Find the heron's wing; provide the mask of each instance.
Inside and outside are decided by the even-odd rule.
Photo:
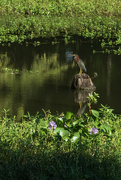
[[[86,72],[87,70],[83,61],[80,59],[81,60],[77,62],[78,66],[84,71]]]

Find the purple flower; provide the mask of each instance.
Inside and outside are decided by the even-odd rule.
[[[94,127],[92,129],[91,127],[90,134],[97,134],[98,133],[98,129]]]
[[[53,121],[52,120],[49,124],[49,127],[48,128],[52,130],[52,129],[56,129],[57,126],[55,122]]]
[[[64,127],[67,127],[66,123],[65,125],[64,123]]]

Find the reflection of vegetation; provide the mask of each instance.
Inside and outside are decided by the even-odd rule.
[[[25,69],[23,69],[21,77],[23,80],[22,79],[23,84],[25,82],[24,86],[26,86],[26,84],[28,81],[28,83],[32,81],[33,81],[33,83],[41,84],[42,86],[42,83],[48,83],[48,82],[50,78],[50,77],[55,80],[57,80],[60,75],[60,73],[62,78],[63,74],[62,72],[67,70],[68,66],[69,65],[62,65],[60,66],[59,62],[57,60],[57,54],[53,54],[51,57],[47,58],[45,53],[44,55],[39,58],[38,54],[37,56],[36,56],[30,71],[29,71]],[[27,82],[26,82],[26,78],[27,78]],[[36,78],[36,83],[35,81]]]
[[[7,52],[4,54],[0,54],[0,69],[2,69],[8,66],[10,59],[7,54]]]
[[[10,68],[4,67],[6,68],[2,68],[2,72],[5,73],[9,73],[14,74],[15,72],[15,74],[19,73],[19,70],[17,69]]]
[[[36,55],[34,59],[35,59],[31,69],[32,72],[36,72],[38,69],[38,72],[39,74],[46,73],[46,75],[52,74],[53,75],[55,74],[56,75],[60,72],[60,68],[64,70],[65,69],[67,69],[67,65],[60,66],[60,65],[58,61],[58,55],[56,52],[54,55],[53,53],[51,57],[47,58],[45,52],[44,55],[39,58],[37,54],[37,57]]]
[[[33,96],[33,92],[34,92],[34,96],[38,94],[39,88],[43,86],[43,84],[48,83],[49,83],[50,79],[56,82],[56,84],[59,78],[59,77],[63,78],[63,72],[67,71],[68,65],[60,65],[58,59],[58,55],[56,54],[51,54],[53,55],[47,58],[45,53],[43,56],[39,57],[39,55],[36,55],[34,59],[33,64],[31,67],[31,70],[28,71],[25,67],[22,69],[21,73],[18,73],[19,71],[13,68],[9,68],[9,61],[5,61],[7,62],[3,64],[7,66],[8,67],[1,67],[2,73],[1,72],[0,85],[0,105],[1,109],[3,108],[7,108],[14,112],[14,106],[17,100],[17,103],[16,108],[18,112],[17,113],[19,117],[18,118],[23,114],[25,105],[27,100]],[[7,60],[8,59],[6,54],[5,56]],[[12,67],[11,64],[10,67]]]
[[[10,59],[7,54],[7,52],[4,54],[0,54],[0,72],[3,73],[17,73],[20,71],[17,69],[12,68],[12,65],[8,64],[10,63]]]

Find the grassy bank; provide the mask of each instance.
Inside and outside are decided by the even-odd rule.
[[[21,122],[17,122],[15,117],[11,119],[7,114],[8,113],[5,109],[2,119],[1,117],[0,140],[0,179],[4,180],[21,180],[19,179],[28,180],[32,180],[39,179],[43,180],[47,179],[56,180],[73,180],[77,179],[88,180],[100,180],[105,179],[116,180],[120,180],[121,174],[121,116],[113,114],[112,109],[111,109],[102,105],[99,111],[93,110],[89,114],[85,114],[80,117],[76,117],[72,112],[67,112],[63,115],[52,115],[49,111],[42,114],[38,113],[34,116],[24,115]]]
[[[53,37],[53,41],[58,41],[57,38],[59,37],[63,38],[66,42],[74,40],[74,36],[78,36],[77,40],[82,40],[82,38],[87,38],[91,41],[92,40],[100,41],[102,47],[107,46],[114,47],[112,46],[120,45],[121,41],[120,40],[121,34],[120,30],[121,24],[120,19],[121,13],[121,2],[118,0],[112,1],[108,0],[100,1],[96,0],[96,1],[92,0],[88,1],[89,0],[83,1],[82,0],[64,1],[60,0],[56,1],[50,1],[48,0],[44,1],[40,0],[32,1],[33,0],[21,1],[17,0],[9,1],[3,0],[0,4],[0,41],[1,43],[5,42],[10,43],[17,42],[21,43],[25,40],[30,40],[36,38],[48,38]],[[118,47],[118,53],[120,53],[120,47]],[[37,44],[39,44],[41,41],[38,40]]]

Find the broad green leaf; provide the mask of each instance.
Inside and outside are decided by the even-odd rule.
[[[74,126],[79,124],[80,122],[80,120],[77,120],[73,122],[73,124]]]
[[[55,134],[59,133],[60,135],[60,130],[65,128],[58,127],[54,130],[54,134]]]
[[[63,129],[60,130],[60,134],[63,138],[65,136],[69,136],[70,134],[71,133],[67,130]]]
[[[59,133],[61,137],[65,137],[63,138],[68,137],[70,136],[70,132],[69,131],[64,129],[65,128],[58,127],[54,130],[54,134],[55,134]]]
[[[78,141],[80,137],[80,136],[79,132],[75,132],[72,138],[71,137],[71,142],[75,142],[74,143]]]
[[[67,111],[65,114],[64,118],[67,120],[71,119],[71,117],[75,114],[71,113],[73,112]]]
[[[61,117],[59,117],[58,120],[63,123],[63,118]]]
[[[92,115],[97,118],[99,117],[99,111],[93,110],[91,110]]]
[[[68,136],[63,136],[62,138],[66,141],[67,141],[71,138]]]

